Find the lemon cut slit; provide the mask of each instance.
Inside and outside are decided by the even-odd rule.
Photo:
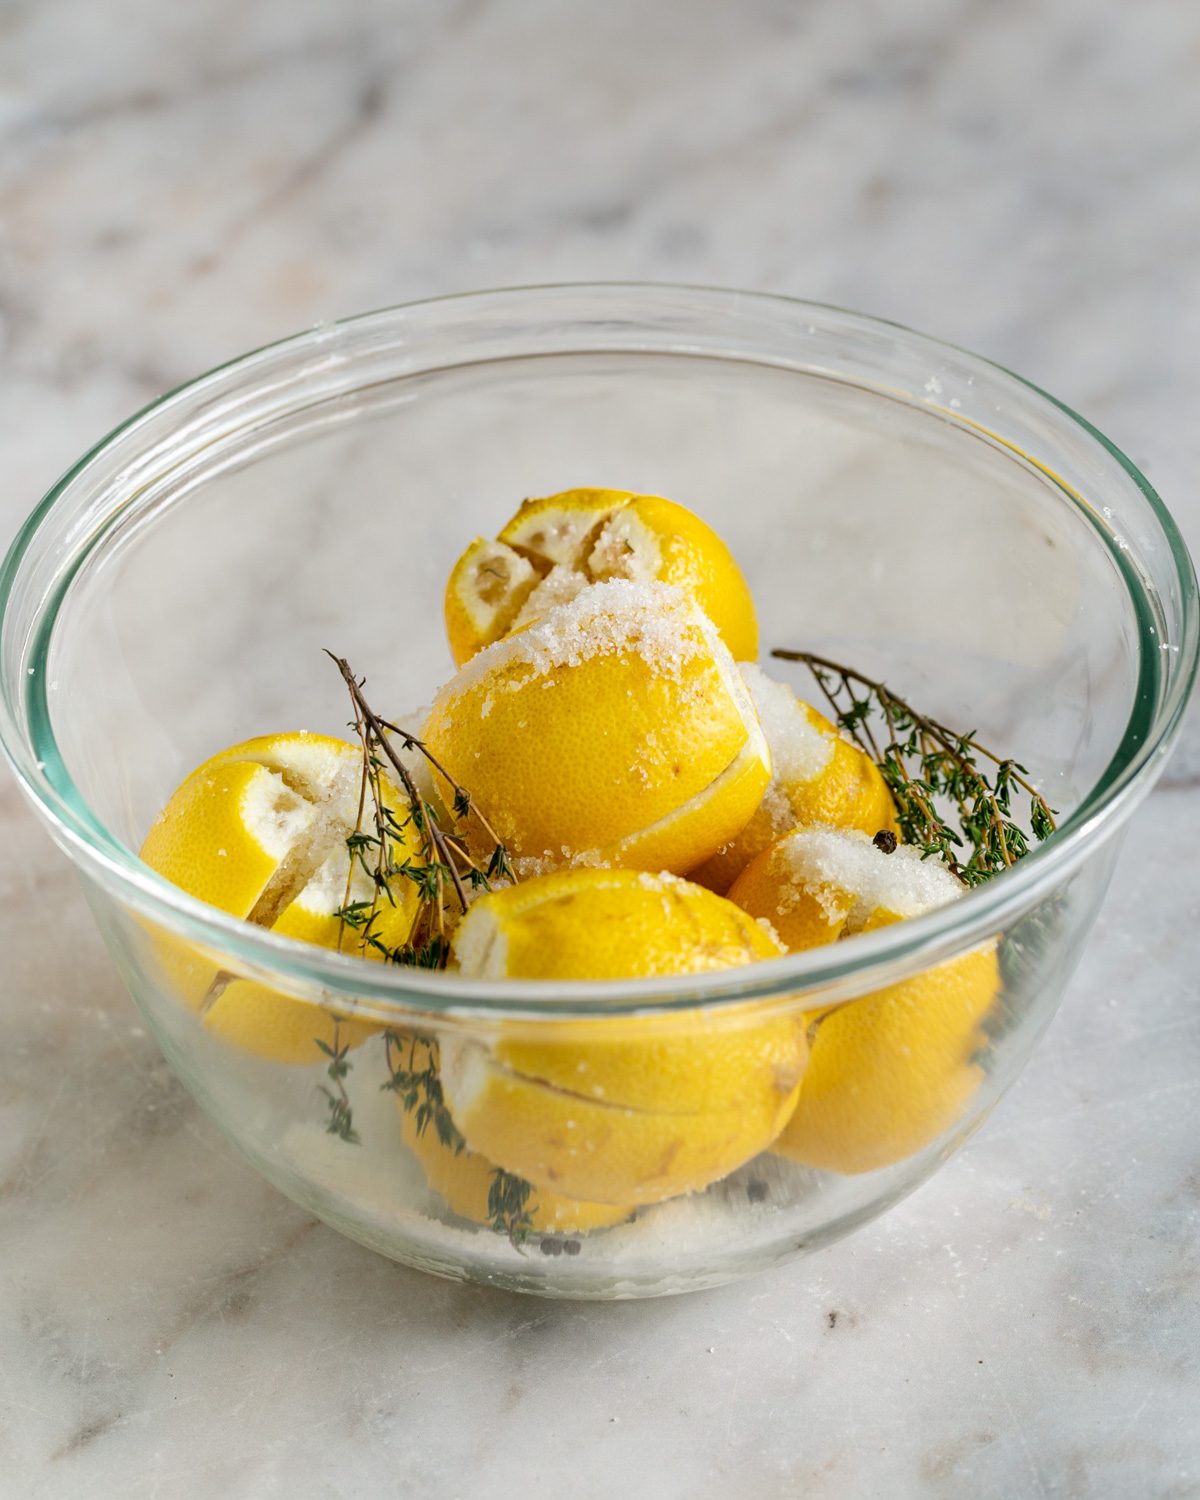
[[[617,490],[584,488],[526,501],[493,540],[475,538],[455,564],[447,584],[444,605],[447,636],[455,663],[461,666],[479,651],[573,597],[591,583],[622,580],[640,583],[661,582],[684,588],[712,620],[736,659],[749,660],[757,655],[758,632],[753,603],[746,581],[724,542],[692,511],[662,497]]]
[[[376,894],[364,871],[351,865],[346,839],[357,826],[362,772],[361,747],[321,735],[294,733],[255,738],[215,754],[182,783],[157,817],[142,846],[141,859],[186,892],[234,916],[287,937],[372,958],[380,956],[360,932],[346,926],[338,914],[345,900],[370,902]],[[159,960],[172,989],[199,1013],[206,1029],[235,1046],[280,1063],[318,1062],[323,1046],[357,1044],[379,1027],[353,1016],[308,1003],[220,968],[193,943],[163,933],[156,940]],[[416,894],[409,882],[398,882],[393,901],[380,901],[372,931],[387,946],[405,942],[416,910]],[[397,789],[385,782],[385,795],[401,822],[408,806]],[[396,857],[404,858],[405,835],[396,833]]]

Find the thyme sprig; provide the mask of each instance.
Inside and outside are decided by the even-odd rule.
[[[450,956],[447,908],[452,904],[465,914],[472,892],[493,889],[496,880],[517,881],[507,848],[483,812],[421,739],[374,711],[364,695],[365,679],[356,676],[346,659],[327,651],[347,686],[353,710],[353,726],[362,748],[362,771],[355,824],[346,841],[349,865],[339,917],[339,949],[348,930],[357,934],[360,944],[388,962],[436,970],[444,969]],[[441,1144],[459,1154],[468,1148],[446,1105],[438,1069],[438,1044],[433,1036],[389,1030],[383,1034],[388,1078],[380,1087],[395,1094],[403,1110],[413,1115],[418,1137],[432,1126]],[[532,1229],[531,1202],[534,1190],[526,1179],[496,1168],[489,1188],[488,1217],[491,1227],[519,1247]],[[358,1143],[344,1080],[351,1067],[335,1026],[333,1046],[316,1043],[331,1060],[327,1071],[333,1088],[321,1087],[331,1112],[327,1130],[350,1142]],[[396,908],[399,880],[411,881],[418,894],[417,909],[404,944],[390,946],[378,930],[383,903]],[[423,795],[400,752],[420,754],[450,791],[446,816]],[[484,860],[473,854],[466,832],[473,817],[490,848]],[[365,874],[371,886],[370,899],[352,899],[355,871]],[[396,807],[387,785],[393,775],[403,791],[408,807]]]
[[[884,684],[840,663],[810,652],[776,649],[771,656],[804,664],[814,676],[838,724],[877,765],[891,793],[904,840],[927,857],[937,855],[965,886],[975,886],[1016,863],[1030,851],[1029,834],[1041,842],[1057,829],[1052,809],[1028,777],[1027,769],[1016,760],[1000,756],[979,742],[974,733],[959,733],[917,711]],[[1018,792],[1028,799],[1027,827],[1015,820],[1012,800]],[[948,805],[953,809],[953,822],[940,809]],[[971,849],[964,861],[957,852]],[[991,763],[990,774],[980,763]]]
[[[446,1105],[440,1079],[438,1044],[435,1038],[426,1034],[389,1031],[384,1036],[388,1078],[380,1087],[395,1094],[401,1106],[413,1116],[418,1138],[432,1127],[440,1143],[458,1155],[468,1148]],[[533,1186],[526,1179],[497,1167],[492,1172],[487,1203],[488,1221],[494,1232],[505,1234],[513,1245],[520,1248],[532,1230]]]
[[[334,1087],[319,1085],[327,1102],[330,1113],[325,1130],[350,1144],[360,1144],[361,1140],[353,1125],[353,1112],[344,1081],[353,1066],[347,1059],[351,1044],[341,1044],[340,1037],[341,1018],[334,1016],[332,1044],[320,1038],[315,1038],[315,1044],[330,1060],[326,1073]]]
[[[388,1030],[385,1034],[385,1050],[389,1078],[380,1088],[395,1093],[405,1111],[413,1114],[417,1135],[421,1136],[432,1125],[441,1144],[460,1155],[467,1147],[446,1106],[438,1071],[438,1054],[436,1038],[416,1033],[404,1034]]]
[[[533,1229],[531,1197],[533,1193],[532,1183],[497,1166],[493,1171],[488,1194],[488,1216],[492,1229],[498,1233],[504,1233],[515,1247],[520,1248]]]
[[[418,737],[376,714],[364,697],[365,678],[358,678],[345,659],[327,652],[341,674],[352,699],[355,730],[363,750],[363,767],[356,824],[346,841],[350,859],[344,898],[339,910],[339,946],[347,928],[357,933],[361,943],[389,962],[436,970],[444,969],[448,960],[447,905],[452,902],[465,913],[470,891],[490,890],[497,879],[517,880],[507,848],[469,793],[453,777]],[[396,906],[396,880],[408,879],[418,892],[418,908],[405,943],[389,946],[378,933],[381,902]],[[420,754],[450,789],[449,826],[444,826],[441,813],[422,795],[393,740],[406,752]],[[485,863],[473,856],[464,830],[473,817],[491,846]],[[398,778],[408,803],[406,812],[394,808],[386,793],[385,779],[391,773]],[[373,887],[370,899],[351,900],[353,876],[356,867],[366,875]],[[414,858],[406,849],[408,829],[416,833],[419,855]]]

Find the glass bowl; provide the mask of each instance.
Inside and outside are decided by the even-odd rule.
[[[174,1069],[215,1120],[270,1182],[338,1229],[396,1259],[434,1272],[553,1296],[630,1297],[705,1287],[797,1255],[846,1233],[912,1190],[973,1132],[1019,1071],[1054,1012],[1108,884],[1124,823],[1163,767],[1197,666],[1196,578],[1175,526],[1146,481],[1103,437],[1057,402],[997,366],[893,325],[819,305],[735,292],[654,286],[564,286],[453,297],[327,325],[238,359],[156,402],[96,446],[53,489],[19,534],[0,576],[3,742],[24,791],[76,868],[115,962]],[[757,597],[764,647],[804,647],[854,663],[932,713],[1024,762],[1059,815],[1059,834],[1009,871],[934,913],[844,943],[717,974],[615,983],[492,983],[380,964],[293,942],[199,904],[143,866],[135,853],[155,812],[186,773],[220,747],[275,728],[345,732],[347,700],[322,647],[348,657],[393,714],[422,705],[451,671],[439,610],[446,573],[469,537],[493,532],[521,497],[595,484],[664,494],[697,510],[731,544]],[[877,1073],[850,1074],[849,1097],[884,1111],[869,1151],[813,1164],[763,1149],[678,1196],[563,1210],[549,1181],[534,1184],[437,1139],[436,1122],[418,1137],[412,1108],[437,1103],[436,1057],[523,1039],[564,1060],[703,1044],[732,1059],[784,1021],[815,1037],[832,1014],[981,947],[996,952],[1003,984],[987,1015],[925,1100],[881,1107]],[[312,1060],[284,1064],[231,1045],[198,1011],[182,970],[198,961],[230,983],[262,985],[312,1019]],[[638,1120],[621,1101],[580,1100],[579,1153],[611,1168],[630,1145],[688,1151],[714,1121],[681,1108]],[[339,1073],[316,1044],[333,1015],[351,1017],[356,1041]],[[718,1106],[743,1125],[736,1087]],[[804,669],[775,666],[805,695]]]

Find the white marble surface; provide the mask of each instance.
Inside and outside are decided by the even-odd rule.
[[[1102,925],[1059,1017],[1027,1073],[973,1144],[914,1198],[846,1243],[744,1286],[659,1304],[570,1307],[448,1286],[392,1266],[316,1223],[251,1175],[169,1075],[108,963],[71,876],[0,776],[0,1259],[0,1494],[27,1497],[477,1496],[538,1494],[683,1496],[1200,1497],[1200,1032],[1195,841],[1200,822],[1200,722],[1193,712],[1182,750],[1134,828]],[[585,276],[679,278],[793,291],[893,316],[992,355],[1056,392],[1129,448],[1200,544],[1200,196],[1200,10],[1179,0],[930,1],[920,7],[782,0],[689,4],[259,0],[152,6],[140,0],[10,0],[0,8],[0,430],[3,434],[2,532],[92,439],[160,389],[254,343],[342,312],[469,286]]]

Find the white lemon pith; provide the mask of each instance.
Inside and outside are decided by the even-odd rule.
[[[774,773],[763,799],[743,828],[692,874],[691,879],[725,894],[749,861],[797,826],[822,825],[855,829],[873,835],[882,830],[898,832],[893,801],[877,766],[861,749],[847,741],[830,721],[796,696],[788,685],[775,681],[753,663],[742,663],[740,667],[770,749]]]
[[[770,754],[749,694],[725,646],[691,596],[671,586],[615,581],[590,585],[569,602],[478,654],[436,697],[423,736],[433,755],[472,796],[526,874],[572,863],[682,872],[705,860],[740,830],[752,816],[770,779]]]
[[[457,561],[446,587],[445,608],[447,635],[455,662],[461,666],[479,650],[571,598],[590,583],[619,579],[677,585],[692,595],[713,622],[737,660],[757,656],[757,626],[753,604],[746,582],[724,542],[689,509],[661,497],[607,489],[577,489],[525,502],[493,541],[478,537]]]
[[[1000,974],[993,943],[847,1004],[811,1015],[811,1054],[795,1111],[773,1149],[803,1164],[842,1173],[859,1173],[887,1166],[924,1148],[958,1121],[985,1075],[976,1058],[987,1046],[983,1025],[999,994]],[[959,897],[964,889],[943,865],[903,846],[885,854],[864,833],[811,827],[797,831],[754,859],[730,889],[729,899],[770,922],[792,952],[833,942],[926,913]]]
[[[364,871],[351,867],[346,840],[357,824],[362,770],[360,747],[321,735],[293,733],[251,739],[211,757],[176,790],[150,828],[140,853],[143,860],[182,889],[230,914],[298,940],[373,957],[361,934],[344,928],[337,912],[345,901],[371,901],[374,891]],[[376,1027],[282,994],[258,982],[227,976],[196,948],[176,938],[163,941],[161,958],[176,991],[201,1012],[205,1026],[234,1045],[279,1062],[315,1062],[323,1056],[317,1041],[342,1043],[362,1041]],[[396,882],[395,903],[380,901],[373,932],[392,947],[405,941],[415,909],[415,895],[408,882]],[[402,818],[403,797],[390,787],[387,795]]]
[[[513,1173],[572,1198],[611,1204],[646,1204],[699,1189],[753,1158],[779,1134],[794,1105],[807,1050],[799,1018],[766,1014],[752,1005],[720,1012],[700,1011],[636,1018],[510,1023],[485,1040],[444,1037],[441,1043],[441,1080],[447,1107],[470,1147]],[[723,899],[675,877],[620,870],[583,869],[559,872],[484,897],[473,906],[456,933],[455,952],[464,975],[520,979],[602,979],[705,972],[776,956],[783,950],[766,928]]]

